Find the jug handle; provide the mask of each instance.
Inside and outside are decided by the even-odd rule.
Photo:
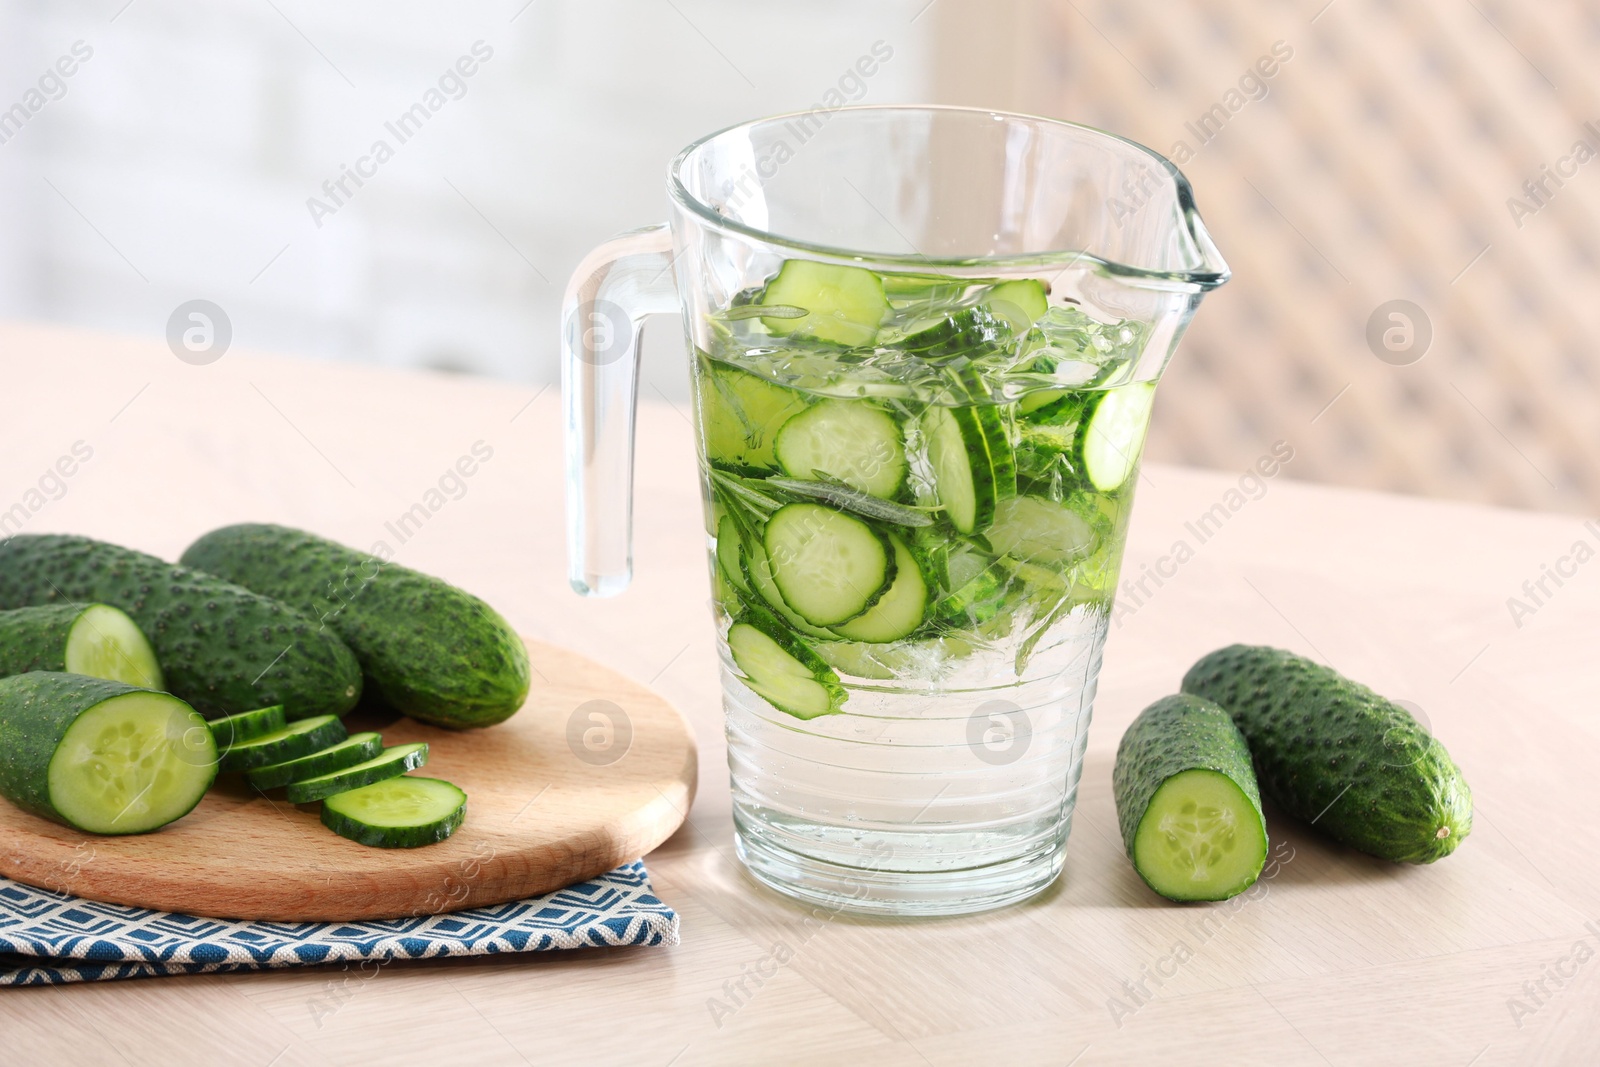
[[[632,518],[635,416],[641,328],[646,315],[679,311],[679,299],[673,272],[672,240],[667,224],[657,224],[622,234],[597,247],[579,264],[568,285],[562,307],[562,377],[566,462],[566,495],[569,583],[582,596],[610,596],[624,591],[632,577]]]

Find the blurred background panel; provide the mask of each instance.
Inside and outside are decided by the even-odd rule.
[[[1193,181],[1200,209],[1235,273],[1232,282],[1208,298],[1167,376],[1148,455],[1207,466],[1244,468],[1279,437],[1296,446],[1290,476],[1515,505],[1595,512],[1600,499],[1600,4],[1519,4],[1504,0],[1181,0],[938,0],[936,64],[943,99],[1068,117],[1119,132],[1169,155]]]
[[[698,135],[752,116],[814,106],[832,90],[854,103],[940,101],[1048,114],[1110,129],[1167,153],[1183,168],[1236,279],[1208,299],[1168,375],[1148,452],[1155,458],[1242,470],[1280,438],[1296,447],[1288,476],[1523,506],[1600,511],[1600,288],[1600,6],[1590,0],[1519,6],[1507,0],[929,0],[755,4],[724,0],[514,0],[492,3],[116,0],[0,0],[0,314],[159,337],[178,304],[203,297],[226,310],[237,346],[483,374],[526,384],[553,382],[559,299],[570,269],[599,240],[665,216],[663,173],[673,153]],[[646,333],[644,394],[682,400],[687,389],[680,327],[657,320]],[[880,40],[894,55],[866,80],[849,69]]]

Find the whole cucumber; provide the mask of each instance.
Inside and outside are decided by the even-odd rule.
[[[1227,710],[1249,744],[1262,792],[1288,814],[1307,821],[1336,840],[1366,853],[1396,862],[1430,863],[1451,853],[1472,829],[1472,794],[1462,774],[1443,746],[1407,710],[1327,667],[1291,653],[1267,647],[1235,645],[1211,653],[1194,664],[1182,681],[1182,691],[1210,699]]]
[[[289,719],[325,714],[343,715],[356,705],[361,691],[361,670],[350,650],[332,633],[280,602],[214,576],[126,548],[80,536],[22,534],[0,542],[0,608],[102,602],[125,611],[149,639],[164,674],[166,689],[211,718],[282,703]]]
[[[182,561],[288,603],[324,623],[343,638],[358,658],[371,691],[395,710],[422,721],[451,728],[484,727],[504,720],[521,708],[530,686],[526,645],[508,623],[484,601],[441,580],[297,529],[265,524],[241,524],[215,530],[201,537],[184,552]]]

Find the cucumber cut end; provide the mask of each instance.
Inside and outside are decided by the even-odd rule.
[[[183,701],[163,693],[135,692],[107,699],[83,712],[67,729],[47,768],[49,801],[63,819],[76,828],[96,834],[135,834],[157,829],[189,813],[216,777],[217,748],[205,720]]]
[[[165,687],[163,674],[153,649],[145,635],[133,620],[121,610],[106,604],[93,604],[84,609],[68,634],[64,657],[66,672],[117,681],[145,688],[160,690]]]
[[[1251,800],[1233,780],[1221,772],[1192,768],[1169,777],[1153,794],[1134,838],[1134,866],[1153,890],[1170,899],[1182,901],[1216,901],[1236,896],[1255,882],[1266,860],[1268,843],[1264,825]]]

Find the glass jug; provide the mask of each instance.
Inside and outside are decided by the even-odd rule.
[[[689,145],[669,168],[670,222],[622,235],[592,252],[573,275],[562,312],[570,583],[582,595],[615,595],[630,582],[632,468],[639,323],[649,313],[681,311],[691,355],[697,446],[721,669],[738,854],[755,878],[786,894],[829,909],[904,915],[964,913],[1021,900],[1047,887],[1061,871],[1096,682],[1155,385],[1203,295],[1229,278],[1178,169],[1156,152],[1099,130],[1052,120],[959,107],[827,108],[740,124]]]

